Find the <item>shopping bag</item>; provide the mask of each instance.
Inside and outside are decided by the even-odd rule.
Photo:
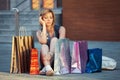
[[[36,48],[32,48],[31,51],[30,64],[30,74],[33,74],[31,75],[35,74],[39,74],[39,67],[38,54],[38,50]]]
[[[88,51],[88,42],[84,40],[80,40],[82,41],[79,41],[79,47],[80,57],[81,69],[81,73],[84,73],[85,71],[88,58],[87,49]]]
[[[34,47],[33,38],[32,36],[29,36],[25,34],[26,35],[20,35],[19,33],[19,36],[13,36],[12,39],[12,47],[11,58],[10,73],[29,73],[30,67],[30,50]],[[23,34],[22,31],[21,33]]]
[[[70,49],[69,51],[70,47],[69,49],[69,39],[59,39],[56,43],[55,51],[54,64],[54,69],[55,75],[65,74],[70,73],[71,69],[70,67],[71,63]]]
[[[102,69],[105,70],[114,70],[116,68],[117,64],[116,60],[115,60],[112,58],[106,56],[102,56]]]
[[[81,66],[80,62],[80,58],[79,47],[79,43],[75,41],[71,42],[69,43],[74,45],[72,45],[72,49],[70,49],[71,55],[71,73],[81,73],[81,67],[79,66]]]
[[[11,56],[11,60],[10,73],[17,73],[18,71],[19,65],[16,63],[18,63],[17,56],[15,55],[17,55],[16,51],[17,53],[17,45],[16,47],[17,43],[16,40],[17,42],[16,37],[13,36],[12,39],[12,49]]]
[[[97,72],[101,72],[102,62],[102,49],[100,48],[94,48],[92,49],[88,49],[88,59],[86,67],[86,72],[88,73]]]
[[[71,60],[72,58],[71,63],[71,73],[84,73],[85,71],[87,59],[87,50],[88,46],[87,48],[88,44],[87,46],[87,41],[70,41],[70,46]]]

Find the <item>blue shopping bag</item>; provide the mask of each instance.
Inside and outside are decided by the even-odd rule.
[[[89,73],[97,72],[101,72],[102,64],[102,49],[98,48],[93,48],[95,49],[88,49],[88,53],[87,51],[88,55],[88,59],[86,67],[86,72]]]

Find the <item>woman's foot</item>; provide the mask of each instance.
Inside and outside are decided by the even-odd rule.
[[[54,71],[52,70],[48,70],[47,72],[46,70],[46,75],[49,76],[53,76],[54,75]]]
[[[46,71],[45,66],[43,69],[39,71],[40,76],[41,75],[45,75],[46,73]]]
[[[45,75],[46,74],[48,76],[53,76],[54,74],[54,72],[50,65],[48,65],[44,67],[39,73],[41,75]]]
[[[46,70],[46,75],[49,76],[53,76],[54,74],[54,72],[50,65],[46,65],[48,66],[45,66]]]

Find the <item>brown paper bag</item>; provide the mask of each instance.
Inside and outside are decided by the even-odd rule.
[[[33,42],[33,36],[26,36],[26,31],[20,32],[23,34],[21,35],[19,31],[19,36],[13,36],[12,39],[12,47],[11,58],[10,73],[29,73],[30,67],[30,51],[33,47],[34,49],[34,42],[33,44],[34,40]]]

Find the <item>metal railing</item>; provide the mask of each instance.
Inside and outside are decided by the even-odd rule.
[[[20,21],[20,19],[19,21],[20,15],[19,14],[24,12],[28,7],[31,7],[29,6],[25,6],[24,4],[24,8],[21,10],[18,9],[18,7],[25,3],[27,0],[24,0],[18,4],[13,8],[12,8],[15,12],[15,26],[16,24],[15,29],[15,35],[18,36],[19,35],[18,31],[19,33],[20,24],[19,26]],[[26,20],[23,22],[21,26],[23,25],[29,20],[35,16],[32,16],[30,17]],[[32,11],[33,10],[28,10],[30,11],[27,11],[26,15],[30,14]]]

